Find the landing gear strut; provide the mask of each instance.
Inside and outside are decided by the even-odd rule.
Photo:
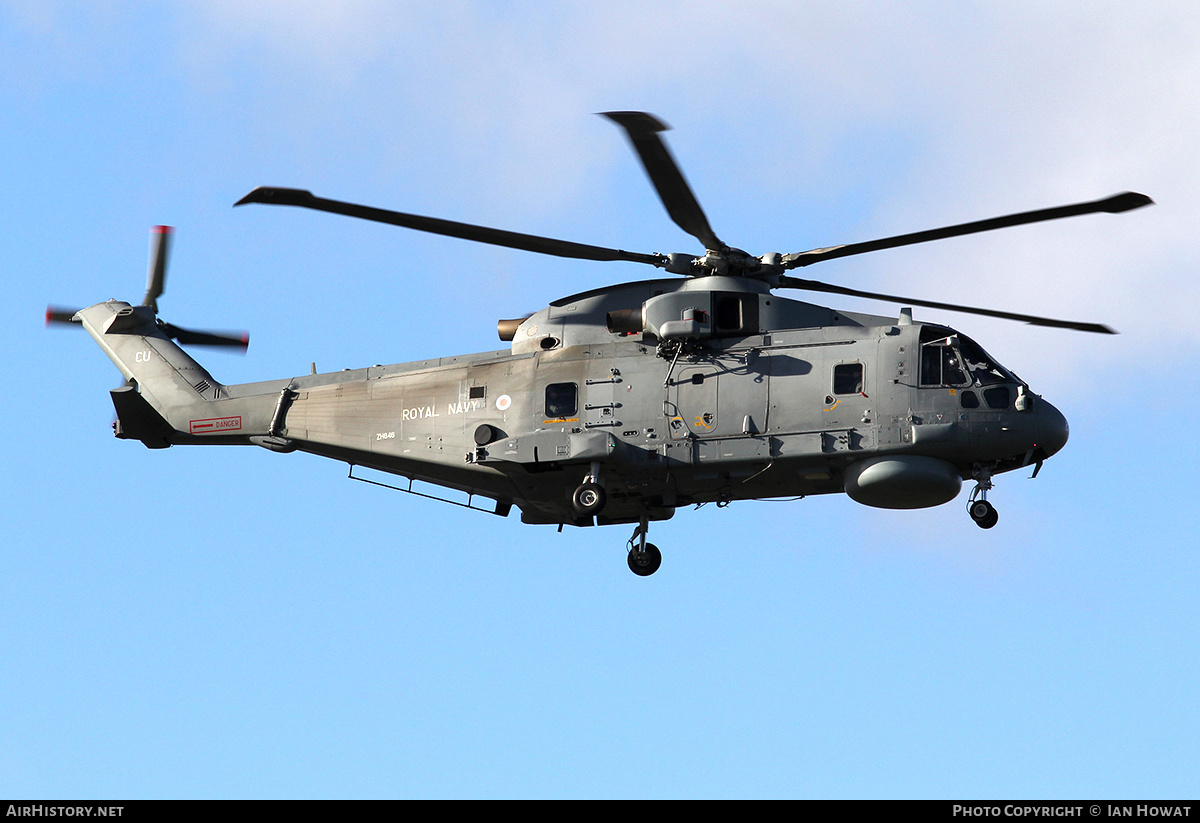
[[[998,514],[996,510],[986,499],[987,491],[993,487],[990,470],[985,469],[977,469],[973,475],[977,482],[975,489],[971,493],[968,504],[968,512],[971,517],[980,528],[989,529],[995,526],[998,521]]]
[[[643,516],[628,542],[628,565],[631,571],[640,576],[650,576],[660,567],[662,559],[659,549],[654,545],[646,542],[646,536],[648,529],[648,517]]]

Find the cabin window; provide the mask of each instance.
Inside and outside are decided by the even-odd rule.
[[[577,412],[577,402],[578,388],[576,383],[557,383],[547,385],[545,397],[545,415],[550,418],[565,418],[574,416]]]
[[[469,387],[468,399],[474,400],[477,399],[484,399],[486,396],[486,386],[480,385]]]
[[[863,382],[864,368],[862,363],[847,363],[834,366],[833,375],[833,391],[835,395],[858,394],[862,392],[864,386]]]
[[[979,399],[975,392],[971,390],[964,390],[960,396],[961,407],[971,409],[979,407],[980,403]]]

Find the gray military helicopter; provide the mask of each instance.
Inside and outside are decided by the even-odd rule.
[[[169,229],[156,228],[147,291],[139,306],[112,300],[79,311],[48,308],[47,320],[81,323],[126,378],[113,392],[115,434],[156,449],[181,444],[256,445],[282,454],[298,450],[346,462],[354,480],[359,467],[396,475],[408,484],[387,486],[506,517],[515,503],[525,524],[581,525],[636,524],[628,545],[629,569],[645,577],[660,568],[661,552],[646,540],[649,522],[671,518],[679,506],[844,492],[864,505],[897,509],[937,506],[956,498],[964,480],[975,481],[967,511],[980,528],[993,528],[999,516],[987,497],[996,475],[1032,465],[1034,474],[1069,438],[1065,416],[964,334],[944,325],[915,322],[910,307],[891,317],[852,313],[779,296],[773,289],[818,291],[1016,320],[1036,325],[1112,334],[1109,327],[869,292],[791,276],[786,272],[826,260],[983,231],[1097,212],[1121,213],[1153,202],[1136,193],[853,244],[757,257],[726,244],[715,233],[659,133],[668,128],[646,112],[607,112],[629,138],[671,219],[703,245],[704,254],[630,252],[329,200],[298,189],[259,187],[238,202],[298,206],[559,257],[649,264],[681,277],[625,283],[568,296],[525,318],[499,321],[502,350],[238,385],[222,385],[176,343],[246,347],[247,335],[182,329],[159,319],[157,301],[164,289]],[[415,490],[415,480],[467,495],[465,503]]]

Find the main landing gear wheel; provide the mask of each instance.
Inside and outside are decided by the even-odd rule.
[[[603,487],[593,482],[584,482],[574,491],[572,501],[575,511],[582,516],[592,516],[598,514],[606,506],[607,496]]]
[[[635,547],[628,552],[628,565],[631,571],[640,576],[649,576],[659,569],[662,559],[660,551],[654,544],[646,543],[642,551]]]
[[[998,521],[998,514],[994,507],[986,500],[977,500],[969,505],[969,514],[979,527],[985,529],[989,529],[995,526]]]
[[[648,576],[653,574],[659,569],[662,559],[659,549],[653,544],[646,542],[649,519],[647,515],[643,515],[628,542],[628,555],[627,560],[630,570],[639,576]]]

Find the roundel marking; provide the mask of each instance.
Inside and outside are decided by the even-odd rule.
[[[506,411],[511,405],[512,400],[509,395],[505,394],[497,398],[495,405],[499,411]]]

